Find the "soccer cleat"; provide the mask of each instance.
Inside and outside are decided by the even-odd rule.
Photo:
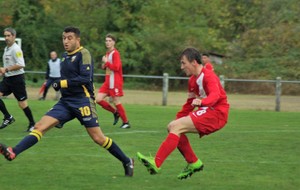
[[[130,128],[131,127],[128,121],[127,123],[123,123],[120,127],[120,128],[125,129]]]
[[[34,125],[36,124],[29,124],[29,126],[27,128],[26,132],[32,132],[30,131],[34,130]]]
[[[146,167],[148,171],[151,175],[157,174],[159,173],[161,169],[157,167],[155,162],[153,158],[149,157],[147,157],[143,155],[139,152],[137,152],[137,157],[139,161],[141,161],[144,166],[146,166]]]
[[[2,129],[6,127],[14,122],[15,122],[15,120],[13,116],[12,115],[8,118],[4,118],[2,124],[1,123],[0,129]]]
[[[41,97],[37,100],[44,101],[45,99],[45,97]]]
[[[132,177],[134,172],[134,159],[132,158],[130,158],[130,162],[126,164],[123,165],[125,172],[125,176]]]
[[[193,173],[203,170],[204,166],[202,162],[198,159],[195,163],[188,164],[184,169],[177,177],[177,178],[183,180],[181,179],[186,179],[187,177],[191,177]]]
[[[113,125],[116,125],[118,121],[120,116],[118,112],[117,111],[113,114],[114,116],[114,120]]]
[[[7,146],[1,143],[0,144],[0,153],[9,161],[13,161],[11,160],[15,159],[16,155],[13,151],[14,150],[10,147],[7,147]]]

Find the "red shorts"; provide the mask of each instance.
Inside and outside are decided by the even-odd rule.
[[[106,83],[102,83],[104,84],[99,88],[98,93],[104,93],[108,95],[109,96],[114,97],[118,97],[123,96],[123,89],[121,88],[116,88],[118,87],[110,89],[108,83],[104,82]]]
[[[191,118],[194,124],[195,128],[199,131],[200,137],[210,134],[224,127],[227,122],[227,113],[226,115],[225,113],[226,117],[224,117],[224,113],[223,115],[220,111],[205,107],[201,107],[200,109],[192,112],[189,115]]]

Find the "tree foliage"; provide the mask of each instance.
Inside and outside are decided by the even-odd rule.
[[[27,65],[27,70],[45,70],[48,55],[51,50],[56,50],[60,53],[64,52],[61,40],[61,34],[65,26],[72,25],[78,26],[81,30],[82,34],[81,40],[83,45],[89,49],[94,57],[96,64],[100,62],[102,56],[105,52],[104,40],[106,33],[114,33],[118,38],[117,47],[121,53],[125,74],[135,74],[162,75],[165,71],[171,75],[181,75],[178,59],[178,55],[183,48],[193,46],[202,51],[208,51],[226,55],[227,57],[223,65],[216,65],[216,72],[224,74],[228,77],[244,78],[255,77],[273,79],[277,76],[294,80],[300,78],[299,74],[296,72],[300,54],[300,40],[299,36],[300,28],[299,20],[300,16],[300,0],[249,0],[245,1],[235,0],[197,0],[193,1],[171,0],[150,0],[146,1],[134,0],[127,1],[119,0],[90,0],[86,1],[70,0],[13,0],[0,2],[0,29],[11,26],[16,28],[18,35],[23,41],[23,49]]]

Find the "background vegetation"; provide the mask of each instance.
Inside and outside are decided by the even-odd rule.
[[[227,56],[222,65],[215,65],[216,73],[224,75],[229,78],[274,79],[279,75],[285,80],[300,80],[300,73],[298,67],[300,55],[300,25],[299,21],[300,15],[300,0],[197,0],[193,1],[171,0],[149,0],[145,1],[135,0],[89,0],[85,1],[73,0],[12,0],[8,1],[0,0],[0,29],[10,26],[16,28],[18,35],[23,41],[23,49],[27,64],[27,70],[44,70],[48,59],[49,51],[54,50],[62,53],[61,34],[64,27],[70,25],[79,26],[82,32],[82,44],[90,50],[94,56],[95,62],[99,63],[101,56],[105,53],[104,36],[108,33],[114,33],[118,38],[117,46],[121,52],[124,70],[124,74],[161,75],[165,72],[178,76],[184,74],[180,71],[177,58],[180,51],[187,46],[193,46],[204,52],[213,52]],[[97,72],[101,72],[98,68]]]

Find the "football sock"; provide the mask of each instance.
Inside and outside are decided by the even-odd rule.
[[[117,111],[120,115],[121,119],[122,119],[123,123],[128,123],[128,121],[125,111],[124,106],[123,108],[122,104],[118,104],[117,106],[116,104]]]
[[[103,148],[107,149],[110,153],[124,164],[126,164],[131,161],[130,160],[123,152],[116,143],[114,143],[112,139],[108,137],[106,137],[106,141],[105,142],[102,146]]]
[[[30,123],[31,124],[35,125],[34,124],[35,122],[34,121],[32,113],[30,108],[29,107],[28,105],[27,107],[23,109],[24,112]]]
[[[156,166],[159,168],[167,157],[172,153],[171,152],[175,150],[179,142],[179,137],[175,134],[171,133],[170,132],[165,140],[161,145],[159,149],[156,154],[155,159]]]
[[[193,150],[192,149],[192,148],[186,135],[185,134],[181,134],[180,139],[179,137],[179,142],[177,147],[188,163],[195,163],[198,159]]]
[[[101,102],[97,102],[100,106],[106,110],[111,112],[114,113],[117,111],[107,102],[103,100],[99,101]]]
[[[6,108],[6,107],[2,99],[0,99],[0,110],[4,115],[5,118],[9,118],[10,116],[10,115],[7,109]]]
[[[36,144],[41,138],[42,138],[43,134],[37,130],[33,130],[29,135],[23,138],[24,139],[20,141],[13,149],[14,153],[17,155],[29,148]]]

